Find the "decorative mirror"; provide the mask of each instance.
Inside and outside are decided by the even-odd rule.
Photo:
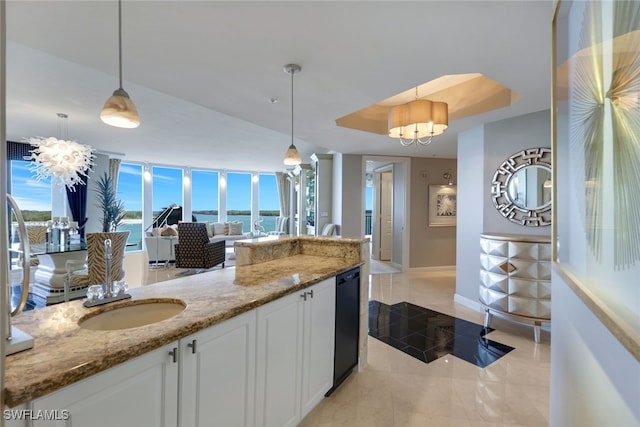
[[[551,224],[551,192],[552,188],[551,163],[551,150],[547,148],[529,148],[514,154],[502,163],[493,176],[491,193],[493,202],[499,213],[509,220],[524,226],[546,226]]]

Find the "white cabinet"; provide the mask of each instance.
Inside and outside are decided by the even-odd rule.
[[[252,310],[222,323],[194,334],[180,341],[180,424],[184,427],[209,426],[253,426],[255,382],[255,346],[256,310]]]
[[[175,342],[121,364],[33,401],[32,408],[34,414],[51,414],[57,410],[57,420],[34,420],[33,426],[59,426],[96,427],[103,426],[136,427],[147,426],[154,427],[175,425],[177,420],[178,388],[178,363],[169,352],[178,351],[178,343]],[[62,410],[68,410],[69,420],[63,418]]]
[[[311,287],[287,296],[258,308],[257,316],[258,326],[257,338],[256,403],[256,425],[269,427],[282,426],[294,426],[321,400],[325,392],[331,388],[333,379],[334,330],[335,322],[335,277],[323,281]]]
[[[551,300],[551,238],[544,236],[505,234],[500,233],[481,234],[480,275],[479,298],[485,309],[485,326],[489,326],[493,312],[498,312],[523,321],[534,322],[534,342],[539,342],[541,324],[550,322]]]
[[[33,426],[90,426],[149,427],[172,426],[190,427],[205,426],[294,426],[320,401],[333,384],[335,308],[335,276],[308,288],[279,299],[85,379],[15,409],[37,414],[44,410],[60,419],[34,421]],[[31,425],[23,420],[10,420],[8,426]]]

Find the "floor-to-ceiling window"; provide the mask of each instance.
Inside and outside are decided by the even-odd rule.
[[[227,222],[240,221],[243,223],[243,232],[247,232],[252,230],[251,217],[252,196],[251,187],[251,174],[247,173],[230,172],[226,174],[227,182]]]
[[[120,166],[118,175],[117,186],[117,195],[124,204],[125,212],[125,216],[122,224],[118,227],[118,231],[129,231],[129,238],[128,236],[126,251],[134,251],[142,249],[143,224],[142,219],[142,211],[143,189],[142,175],[143,169],[142,165],[126,163],[122,162]]]
[[[182,183],[183,171],[181,168],[177,168],[154,166],[152,169],[152,207],[154,220],[164,211],[176,206],[166,219],[162,219],[158,225],[161,226],[166,223],[171,224],[176,224],[181,218],[182,213],[181,208],[183,197],[183,181]]]
[[[43,222],[51,219],[52,205],[51,177],[39,180],[35,179],[30,168],[31,163],[27,161],[17,160],[10,161],[10,182],[11,188],[10,193],[21,210],[24,218],[25,222]]]
[[[258,178],[258,199],[259,225],[263,227],[265,231],[275,231],[276,219],[279,214],[279,197],[277,187],[275,174],[260,174]]]
[[[215,171],[194,170],[191,175],[192,195],[192,209],[193,215],[197,221],[201,221],[218,222],[219,214],[219,173]]]

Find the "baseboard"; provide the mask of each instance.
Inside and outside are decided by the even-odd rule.
[[[456,293],[454,296],[454,303],[457,303],[474,310],[480,312],[484,312],[484,310],[482,306],[479,302],[460,295],[460,294]]]
[[[413,267],[408,269],[408,271],[415,272],[426,271],[424,272],[433,271],[447,271],[454,272],[456,271],[456,267],[455,265],[453,266],[444,266],[422,267]]]

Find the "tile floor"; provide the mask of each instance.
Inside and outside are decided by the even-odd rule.
[[[447,355],[426,363],[370,336],[368,364],[362,371],[353,373],[330,397],[324,399],[302,422],[300,426],[365,426],[369,427],[380,426],[466,426],[548,426],[550,356],[549,333],[543,330],[540,344],[534,344],[532,327],[494,317],[491,325],[495,330],[487,334],[487,338],[515,348],[483,369],[452,355]],[[479,324],[483,322],[483,314],[453,302],[455,290],[455,272],[410,272],[404,273],[370,275],[369,299],[392,305],[404,301],[442,313]]]
[[[412,303],[404,302],[389,305],[372,299],[369,303],[369,335],[421,361],[428,363],[450,354],[475,365],[484,368],[510,352],[513,348],[487,338],[486,335],[495,329],[487,328],[480,324],[471,322],[421,307]]]

